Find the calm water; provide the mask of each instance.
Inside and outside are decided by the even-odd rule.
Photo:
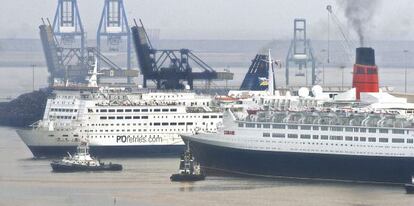
[[[47,206],[86,205],[90,206],[130,205],[160,206],[167,205],[196,205],[200,206],[209,205],[276,205],[337,206],[348,205],[357,206],[380,205],[414,205],[414,195],[406,195],[404,189],[400,186],[393,186],[315,181],[303,180],[271,179],[228,177],[209,177],[204,181],[193,183],[171,183],[168,176],[177,171],[179,160],[175,158],[147,158],[107,159],[103,160],[122,163],[125,169],[121,172],[103,172],[60,174],[51,172],[50,160],[33,160],[30,152],[16,134],[14,128],[0,127],[0,206],[7,205],[38,205]],[[31,68],[0,68],[2,74],[0,84],[0,97],[14,97],[22,93],[32,91],[32,75],[22,75],[31,72]],[[395,87],[401,91],[401,69],[381,69],[381,84]],[[46,86],[46,68],[37,68],[35,75],[35,88]],[[326,74],[327,78],[326,84],[336,84],[342,79],[338,75],[339,70],[331,69]],[[236,72],[236,80],[233,85],[243,77],[245,70]],[[343,80],[345,85],[351,83],[350,75]],[[410,81],[409,91],[414,91],[414,81]],[[350,72],[346,68],[344,73]]]

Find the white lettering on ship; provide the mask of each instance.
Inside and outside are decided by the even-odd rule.
[[[116,141],[118,143],[153,143],[161,143],[163,141],[162,138],[163,137],[134,137],[123,135],[119,135],[121,136],[117,136]]]

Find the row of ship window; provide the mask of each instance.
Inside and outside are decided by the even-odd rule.
[[[85,129],[84,132],[92,132],[90,133],[96,132],[94,133],[103,132],[148,132],[166,132],[171,131],[169,132],[191,131],[196,130],[196,128],[187,128],[183,129],[115,129],[117,130],[112,129],[108,130],[109,129],[103,130],[89,130]],[[202,129],[200,130],[211,131],[216,131],[212,128],[208,128],[206,129]],[[82,132],[82,130],[79,131]]]
[[[62,101],[64,100],[60,101],[55,100],[51,103],[54,104],[61,104],[66,105],[64,104],[69,105],[75,105],[75,101],[74,100],[72,101]]]
[[[93,136],[86,136],[89,138],[117,138],[117,136],[109,135],[108,136],[104,135],[95,136],[91,135]],[[138,135],[134,136],[136,135],[132,135],[129,137],[163,137],[160,135]]]
[[[383,155],[388,155],[399,156],[404,155],[403,153],[385,152],[386,153],[380,152],[372,152],[350,151],[342,150],[322,149],[304,149],[294,148],[290,148],[290,150],[297,151],[304,151],[309,152],[307,151],[316,152],[322,152],[339,153],[360,154],[364,154]],[[251,146],[247,146],[247,148],[256,149],[265,149],[269,150],[272,149],[274,150],[279,149],[280,151],[280,148],[272,147],[263,147]],[[343,146],[347,147],[349,145],[345,144],[330,144],[332,146]],[[299,144],[307,144],[304,142],[286,142],[284,143]],[[366,147],[368,146],[362,145],[354,145],[357,147]],[[404,147],[404,149],[413,149],[414,147]],[[376,148],[384,148],[381,146],[376,146]],[[349,146],[353,146],[351,143]],[[309,141],[308,144],[310,144]],[[328,145],[330,145],[329,144],[325,144]]]
[[[368,131],[368,133],[378,133],[376,132],[388,134],[389,133],[389,129],[381,128],[380,129],[374,128],[365,128],[349,127],[327,126],[318,126],[300,125],[302,126],[296,125],[287,125],[288,130],[289,129],[295,129],[321,131],[338,131],[355,132],[359,132],[364,133]],[[286,129],[286,125],[284,124],[267,124],[245,123],[238,123],[239,128],[240,127],[253,128],[265,128],[282,129]],[[400,129],[391,129],[392,133],[395,134],[403,134],[407,133],[408,135],[408,130]]]
[[[63,116],[59,115],[55,116],[53,115],[49,115],[49,119],[76,119],[76,117],[74,116]]]
[[[332,136],[324,135],[317,135],[299,134],[301,135],[295,134],[288,134],[287,133],[287,138],[291,138],[296,139],[300,137],[300,139],[312,139],[331,140],[335,140],[344,141],[342,140],[349,141],[356,141],[367,142],[365,141],[372,142],[377,142],[378,138],[378,142],[387,143],[389,142],[389,139],[387,138],[363,137],[359,137],[345,136],[345,139],[343,136],[339,136],[331,135]],[[285,133],[263,133],[263,137],[284,138],[286,137]],[[403,138],[392,138],[391,141],[393,143],[405,143],[405,139]],[[407,143],[414,143],[414,139],[407,139]]]
[[[148,116],[101,116],[100,118],[101,120],[105,120],[110,119],[108,120],[113,120],[118,119],[116,120],[131,119],[148,119]]]
[[[180,125],[178,126],[189,125],[194,125],[194,123],[192,122],[169,122],[171,123],[165,122],[161,123],[157,122],[153,123],[149,123],[150,126],[169,126],[167,125],[173,126]],[[139,126],[144,125],[142,126],[147,126],[147,123],[142,123],[144,124],[138,123],[131,123],[133,124],[127,123],[128,124],[122,123],[123,124],[116,123],[118,124],[86,124],[86,126],[132,126]],[[210,122],[211,125],[215,124],[213,123],[215,122]],[[204,125],[207,123],[203,122],[202,125]],[[82,125],[83,124],[79,125],[82,126]]]
[[[177,108],[173,108],[169,109],[168,108],[164,108],[162,109],[159,108],[155,109],[99,109],[101,110],[97,109],[94,111],[104,113],[111,112],[109,113],[114,112],[177,112]],[[88,112],[93,112],[93,110],[92,109],[88,109]]]
[[[121,123],[116,123],[118,124],[86,124],[86,126],[128,126],[132,125],[133,126],[141,126],[141,123],[131,123],[133,124],[128,123],[124,124],[126,123],[119,124]],[[143,123],[142,125],[146,126],[147,124],[148,123]],[[79,125],[82,126],[82,124]]]
[[[165,126],[172,125],[170,126],[183,125],[193,125],[193,122],[186,122],[188,123],[180,122],[170,122],[172,123],[164,122],[162,123],[158,122],[154,122],[156,123],[151,124],[153,123],[150,123],[151,127],[152,125],[157,126]]]
[[[56,99],[74,99],[77,97],[75,96],[70,96],[62,95],[58,95],[57,94]]]
[[[130,119],[148,119],[148,116],[100,116],[100,119],[103,120],[108,120],[106,119],[112,120],[119,119],[117,120]],[[222,118],[222,116],[220,114],[219,116],[215,115],[207,116],[208,115],[202,117],[205,118]],[[193,116],[174,116],[173,118],[190,118],[188,117],[193,118]],[[167,118],[167,116],[164,117]],[[195,115],[194,117],[196,117]],[[159,119],[159,116],[158,117]]]
[[[223,118],[223,116],[222,115],[216,116],[218,115],[210,115],[212,116],[207,115],[203,115],[202,117],[203,119],[210,118]]]
[[[166,122],[160,123],[161,122],[156,122],[154,123],[149,123],[150,126],[178,126],[186,126],[184,125],[191,126],[195,124],[192,122],[169,122],[171,123]],[[90,130],[83,130],[86,132],[91,132],[95,131],[92,129]],[[110,126],[107,124],[102,124],[102,126]],[[211,125],[213,125],[213,122],[211,122]],[[91,124],[91,126],[94,126],[94,124]],[[114,126],[114,124],[111,124],[111,126]],[[139,127],[142,124],[138,124]],[[147,125],[145,122],[144,126]],[[136,126],[136,124],[132,124],[135,126]],[[125,126],[123,123],[122,126]],[[141,131],[141,129],[137,130],[140,131]],[[129,129],[126,131],[130,131]],[[135,129],[132,131],[136,131]],[[101,132],[104,130],[100,130]],[[129,126],[130,124],[126,125]],[[96,131],[98,131],[99,130],[94,130]],[[205,125],[204,122],[203,125]],[[95,125],[98,126],[98,124]],[[119,126],[119,124],[116,125]],[[146,131],[145,128],[144,131]],[[121,130],[124,131],[126,130]],[[107,129],[106,131],[108,131]],[[111,131],[113,131],[112,129]],[[117,131],[119,131],[118,129]]]
[[[58,108],[51,108],[50,111],[55,112],[77,112],[77,109],[72,109]]]
[[[159,98],[157,97],[162,98],[171,98],[169,97],[173,98],[184,97],[184,95],[170,95],[172,96],[166,95],[168,96],[161,95],[159,96],[155,95],[151,95],[150,98]]]

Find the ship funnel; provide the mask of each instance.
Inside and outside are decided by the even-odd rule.
[[[356,90],[356,97],[359,101],[361,92],[379,92],[378,73],[378,68],[375,63],[375,53],[374,49],[366,47],[360,47],[356,49],[356,61],[353,68],[353,86]]]

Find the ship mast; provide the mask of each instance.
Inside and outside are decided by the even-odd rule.
[[[275,93],[275,85],[274,76],[273,65],[273,61],[271,55],[271,49],[269,49],[268,52],[268,92],[270,95],[274,95]]]

